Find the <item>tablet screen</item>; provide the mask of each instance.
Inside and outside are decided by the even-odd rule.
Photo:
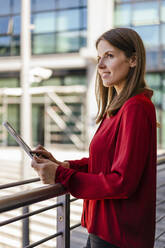
[[[16,141],[24,150],[30,157],[31,158],[33,158],[33,155],[32,155],[30,147],[26,144],[20,136],[9,123],[10,122],[3,122],[3,124],[6,128],[8,131],[13,137]]]

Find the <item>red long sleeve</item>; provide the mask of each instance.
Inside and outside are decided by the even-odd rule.
[[[82,218],[82,225],[87,228],[89,233],[92,233],[109,242],[121,248],[153,248],[154,244],[155,224],[156,188],[156,122],[155,109],[149,98],[143,93],[142,93],[128,99],[115,116],[110,117],[103,120],[92,140],[89,151],[89,158],[86,162],[83,160],[73,162],[70,170],[59,166],[56,173],[56,182],[62,183],[70,193],[76,197],[84,199],[83,213]],[[88,171],[82,172],[81,168],[88,168]]]
[[[73,170],[68,170],[62,167],[58,169],[58,174],[61,174],[64,179],[60,181],[65,187],[69,187],[69,190],[71,194],[78,198],[88,199],[123,198],[127,198],[132,195],[138,186],[141,177],[147,161],[149,144],[150,142],[150,134],[151,130],[150,121],[141,104],[129,104],[124,110],[122,114],[120,127],[119,127],[117,143],[116,144],[115,154],[112,166],[108,164],[104,166],[111,166],[111,170],[109,174],[101,172],[96,174],[90,173],[80,173]],[[94,155],[96,148],[100,154],[102,149],[102,143],[99,141],[102,134],[97,133],[91,144],[90,152]],[[67,183],[67,181],[70,180],[70,184]],[[65,180],[67,176],[68,180]],[[77,161],[74,163],[77,164]]]
[[[70,168],[75,170],[78,171],[84,172],[88,172],[88,162],[89,158],[83,158],[80,160],[68,160],[69,164],[70,164]]]

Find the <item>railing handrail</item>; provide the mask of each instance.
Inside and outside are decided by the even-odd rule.
[[[165,154],[164,153],[157,156],[157,165],[159,165],[165,162]]]
[[[24,191],[7,196],[1,197],[0,202],[0,213],[15,209],[21,207],[49,199],[55,197],[62,195],[66,193],[66,191],[62,185],[58,183],[59,184],[50,185],[37,188]]]
[[[50,185],[37,188],[28,190],[22,192],[16,193],[10,196],[5,196],[0,199],[0,213],[11,210],[21,207],[49,199],[55,197],[65,194],[66,192],[64,188],[61,184],[53,184],[55,185]],[[159,165],[165,162],[165,154],[162,154],[157,156],[157,165]]]

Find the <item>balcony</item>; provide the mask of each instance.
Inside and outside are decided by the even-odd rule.
[[[1,228],[0,232],[2,237],[2,228],[7,227],[7,232],[8,236],[13,235],[10,232],[10,223],[18,223],[22,220],[23,225],[19,227],[21,231],[22,235],[21,239],[23,243],[18,244],[13,247],[22,247],[26,248],[37,247],[45,247],[68,248],[84,247],[87,237],[87,233],[81,229],[77,232],[72,230],[79,228],[80,223],[72,220],[72,216],[70,214],[71,205],[80,200],[73,198],[65,192],[64,188],[59,184],[37,187],[33,187],[33,189],[29,189],[6,195],[8,190],[14,188],[21,186],[22,187],[31,184],[39,184],[39,178],[34,178],[29,180],[18,181],[15,183],[8,183],[0,186],[1,192],[6,190],[5,196],[1,196],[0,205],[1,220],[0,224]],[[164,198],[165,186],[165,154],[158,156],[157,177],[157,202],[156,223],[155,248],[161,248],[165,247],[165,202]],[[40,233],[43,228],[51,226],[53,221],[54,228],[54,232],[47,235],[45,231],[45,236],[34,241],[34,237],[30,237],[30,229],[33,233],[33,227],[31,227],[31,218],[34,218],[41,213],[46,213],[48,210],[47,218],[45,224],[39,225],[38,226]],[[2,247],[11,247],[13,246],[3,244],[3,238],[1,238],[0,243]],[[49,213],[55,213],[55,208],[57,211],[53,218],[48,218]],[[10,214],[13,210],[17,212],[17,216],[13,216]],[[35,204],[40,204],[40,208],[35,208]],[[4,171],[3,165],[1,163],[1,172]],[[18,215],[18,212],[21,208],[22,213]],[[46,206],[41,205],[46,201]],[[16,242],[17,236],[12,242]],[[3,216],[7,214],[9,218]],[[47,241],[52,242],[47,245]],[[70,222],[74,222],[74,224],[70,224]],[[12,167],[13,174],[14,176],[14,171]]]

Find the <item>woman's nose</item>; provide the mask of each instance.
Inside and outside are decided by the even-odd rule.
[[[100,58],[99,62],[98,63],[98,67],[100,68],[104,68],[105,67],[104,58]]]

